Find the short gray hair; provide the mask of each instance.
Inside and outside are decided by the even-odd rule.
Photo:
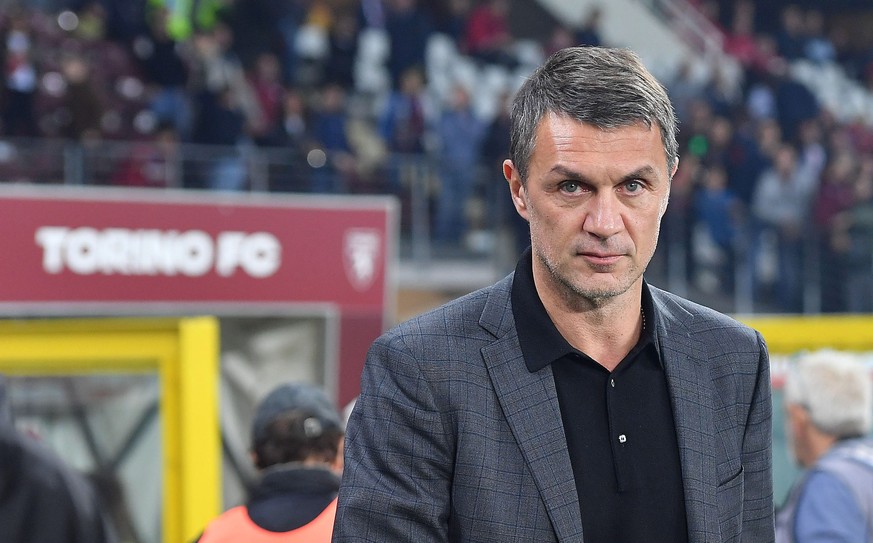
[[[806,409],[813,424],[821,431],[838,439],[866,435],[873,425],[873,383],[868,369],[854,356],[844,352],[826,349],[804,355],[794,364],[787,374],[784,391],[785,402],[802,406]]]
[[[678,159],[677,120],[666,90],[645,67],[637,54],[627,49],[594,47],[571,47],[557,51],[526,80],[515,96],[511,112],[510,156],[524,184],[527,176],[530,160],[536,143],[535,136],[538,125],[547,113],[553,113],[604,129],[614,129],[642,123],[649,127],[657,125],[660,131],[667,159],[667,170],[670,174]]]

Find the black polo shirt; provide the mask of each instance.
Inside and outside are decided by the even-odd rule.
[[[518,262],[512,289],[512,306],[522,351],[529,371],[536,372],[551,364],[580,505],[582,524],[586,543],[680,543],[688,541],[683,487],[676,434],[666,379],[657,348],[652,300],[647,285],[643,287],[643,311],[645,327],[638,343],[611,373],[566,341],[549,318],[534,285],[530,250]]]

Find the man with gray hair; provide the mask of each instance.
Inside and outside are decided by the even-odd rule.
[[[531,246],[521,257],[513,275],[393,328],[373,343],[365,364],[360,395],[348,423],[346,458],[334,534],[335,542],[506,542],[663,543],[772,542],[774,537],[771,468],[771,407],[768,353],[760,334],[726,316],[646,284],[642,276],[653,255],[678,160],[675,117],[666,92],[632,51],[582,46],[560,50],[530,76],[515,97],[511,113],[510,156],[502,165],[516,211],[529,223]]]
[[[795,460],[806,470],[791,490],[777,518],[777,542],[782,543],[845,542],[873,542],[873,442],[868,435],[873,424],[873,383],[868,369],[850,354],[829,350],[823,350],[801,357],[788,374],[785,385],[786,428]]]

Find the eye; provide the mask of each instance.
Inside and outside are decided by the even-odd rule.
[[[561,183],[560,187],[563,192],[570,193],[575,193],[581,191],[582,187],[580,183],[576,181],[566,181]]]
[[[640,192],[643,188],[643,184],[638,180],[632,180],[625,183],[624,188],[626,192],[632,194]]]

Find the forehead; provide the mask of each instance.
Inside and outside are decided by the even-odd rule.
[[[530,166],[550,168],[552,164],[566,162],[582,169],[587,165],[615,168],[625,168],[636,169],[647,166],[659,172],[667,173],[666,154],[658,125],[648,126],[642,122],[622,127],[605,129],[564,116],[552,114],[543,117],[537,127],[535,143]]]

